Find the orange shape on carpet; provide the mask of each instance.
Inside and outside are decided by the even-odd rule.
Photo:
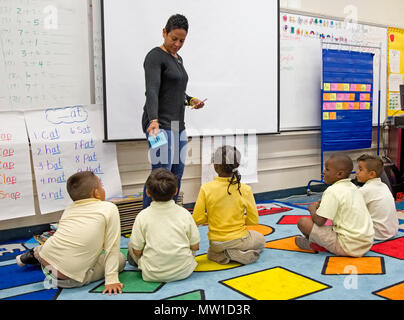
[[[373,292],[373,294],[392,300],[404,300],[404,281],[401,282],[393,285],[383,289]]]
[[[308,251],[309,250],[304,250],[298,247],[295,242],[296,235],[294,236],[266,242],[265,248],[284,250],[289,251],[293,251],[309,253],[316,253],[316,252],[312,250]]]
[[[246,226],[247,230],[251,231],[252,230],[256,231],[260,233],[265,236],[270,234],[274,232],[273,228],[270,227],[266,225],[258,224],[260,225],[250,225]]]
[[[385,274],[384,258],[380,257],[361,257],[357,258],[349,257],[339,257],[331,256],[326,258],[325,262],[323,267],[322,274],[328,275],[361,274]]]

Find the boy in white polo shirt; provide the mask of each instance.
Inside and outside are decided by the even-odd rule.
[[[175,204],[173,198],[177,191],[177,186],[178,180],[176,176],[165,168],[160,168],[152,171],[146,182],[146,194],[153,199],[150,206],[139,213],[136,218],[128,246],[128,262],[132,265],[137,265],[142,271],[142,277],[144,281],[159,282],[169,282],[184,279],[191,275],[197,264],[195,260],[195,251],[199,249],[200,234],[194,221],[191,214],[186,209]]]
[[[98,177],[92,171],[84,171],[72,175],[67,181],[67,190],[73,202],[64,212],[59,222],[57,231],[44,244],[16,257],[17,264],[22,267],[28,264],[41,264],[45,274],[60,288],[71,288],[83,286],[95,281],[105,278],[105,289],[103,293],[122,293],[123,284],[119,280],[118,274],[124,269],[126,261],[120,250],[120,222],[119,211],[115,204],[105,201],[105,191]]]
[[[330,156],[325,163],[325,167],[323,174],[325,183],[331,185],[324,191],[321,201],[308,207],[312,219],[308,218],[301,218],[298,223],[298,227],[305,237],[296,237],[296,243],[301,249],[310,250],[313,248],[312,242],[339,256],[345,256],[360,257],[367,253],[373,244],[374,231],[372,221],[364,200],[360,192],[349,178],[353,168],[352,160],[346,155],[337,153]],[[333,226],[324,226],[327,219],[332,220]]]
[[[394,199],[390,190],[386,184],[382,182],[380,177],[383,171],[383,162],[379,157],[371,155],[364,154],[357,159],[358,169],[356,172],[356,177],[359,182],[364,184],[359,190],[363,196],[370,214],[372,218],[375,232],[375,240],[385,240],[394,237],[398,230],[398,217]]]

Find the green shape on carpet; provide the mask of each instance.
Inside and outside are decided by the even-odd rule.
[[[165,283],[157,282],[147,282],[142,279],[141,271],[124,271],[119,274],[119,279],[124,285],[122,292],[125,293],[153,293],[160,289]],[[101,293],[105,288],[104,282],[90,291],[92,293]]]
[[[181,300],[179,301],[186,300],[205,300],[204,290],[196,290],[194,291],[188,292],[184,294],[182,294],[165,299],[166,300]]]

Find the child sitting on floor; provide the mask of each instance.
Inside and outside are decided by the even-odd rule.
[[[308,209],[312,219],[303,217],[298,222],[298,227],[305,237],[298,236],[295,240],[298,247],[305,250],[312,250],[312,243],[319,245],[337,256],[345,256],[360,257],[367,253],[371,247],[373,243],[374,232],[372,220],[368,211],[364,200],[360,192],[354,184],[350,181],[349,177],[353,169],[353,161],[346,155],[337,153],[330,156],[325,163],[325,167],[323,174],[325,183],[331,185],[324,191],[321,201],[314,204],[310,205]],[[332,220],[333,226],[325,226],[327,219]]]
[[[138,214],[133,225],[132,232],[128,246],[128,262],[132,265],[138,265],[142,272],[142,277],[144,281],[161,282],[169,282],[184,279],[190,276],[197,265],[195,258],[195,253],[199,248],[200,235],[198,229],[189,212],[184,208],[177,205],[172,198],[177,194],[177,187],[178,179],[173,173],[164,168],[159,168],[152,171],[146,182],[146,192],[148,196],[152,198],[151,205]]]
[[[67,181],[67,190],[73,202],[64,212],[59,222],[57,231],[42,245],[30,250],[23,254],[16,257],[17,264],[22,267],[28,264],[41,264],[45,274],[51,277],[52,282],[59,288],[70,288],[83,286],[105,277],[105,289],[103,293],[122,293],[123,284],[119,280],[118,273],[124,269],[126,261],[120,250],[120,218],[118,209],[115,204],[105,201],[105,191],[98,177],[93,172],[86,171],[73,174]]]
[[[258,212],[254,197],[250,186],[240,182],[241,177],[237,170],[239,166],[240,156],[240,152],[234,147],[226,146],[217,149],[213,157],[214,168],[218,175],[213,181],[206,183],[202,185],[193,211],[193,217],[197,225],[208,223],[209,227],[208,235],[209,241],[209,246],[207,258],[220,264],[227,264],[232,260],[244,264],[252,263],[256,261],[265,245],[265,238],[260,232],[247,230],[246,225],[254,225],[258,224]]]
[[[380,177],[383,171],[383,162],[379,157],[371,155],[364,154],[357,159],[358,168],[356,175],[358,182],[365,184],[359,189],[363,196],[373,222],[376,240],[385,240],[394,237],[398,230],[398,217],[394,199],[390,190],[386,184],[382,182]]]

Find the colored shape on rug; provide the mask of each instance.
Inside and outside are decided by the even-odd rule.
[[[374,292],[372,293],[374,294],[381,297],[391,300],[404,300],[404,280],[400,282]]]
[[[262,203],[258,205],[257,206],[259,216],[269,215],[274,214],[281,213],[289,211],[293,210],[292,209],[288,207],[279,205],[275,203]]]
[[[311,216],[309,215],[285,215],[276,223],[279,224],[286,225],[290,225],[297,224],[299,220],[299,219],[303,217],[311,219]],[[325,224],[325,225],[329,226],[332,225],[332,221],[328,219]]]
[[[56,298],[60,290],[56,289],[43,289],[45,290],[36,291],[5,298],[2,300],[52,300]]]
[[[276,267],[264,270],[241,276],[221,281],[222,284],[250,298],[258,300],[287,300],[294,299],[318,292],[330,288],[330,286],[304,276],[289,270],[282,267]]]
[[[24,285],[38,282],[42,282],[45,278],[45,276],[39,266],[27,266],[22,268],[15,264],[0,266],[0,290],[2,289],[11,288]]]
[[[21,243],[10,243],[6,244],[1,244],[0,247],[0,262],[14,259],[16,256],[21,254],[27,250],[27,248]]]
[[[207,258],[207,254],[202,254],[204,255],[197,255],[195,259],[198,264],[194,272],[203,272],[216,271],[232,269],[241,266],[242,264],[235,262],[231,261],[230,263],[222,265],[213,261],[212,261]]]
[[[296,235],[294,236],[288,237],[275,240],[266,242],[266,243],[265,247],[271,249],[276,249],[281,250],[292,251],[310,253],[316,253],[315,251],[311,250],[312,251],[304,250],[302,249],[297,246],[295,242]]]
[[[205,294],[204,290],[200,289],[201,290],[196,290],[188,292],[178,295],[166,298],[166,299],[163,300],[205,300]]]
[[[247,230],[251,231],[252,230],[256,231],[260,233],[264,236],[266,236],[271,234],[275,231],[274,230],[272,227],[260,224],[258,225],[250,225],[246,226]]]
[[[334,275],[355,274],[362,275],[385,274],[385,266],[383,257],[361,257],[357,258],[349,257],[340,257],[330,256],[326,258],[323,268],[322,274],[329,275]]]
[[[404,258],[404,237],[399,237],[401,238],[397,238],[390,240],[389,240],[373,245],[370,250],[378,253],[392,257],[403,260]]]
[[[147,282],[142,279],[141,271],[135,271],[127,270],[129,271],[124,271],[119,274],[119,279],[124,285],[122,292],[125,293],[153,293],[160,289],[165,283],[157,282]],[[102,293],[105,288],[105,284],[103,283],[93,289],[89,291],[92,293]]]

